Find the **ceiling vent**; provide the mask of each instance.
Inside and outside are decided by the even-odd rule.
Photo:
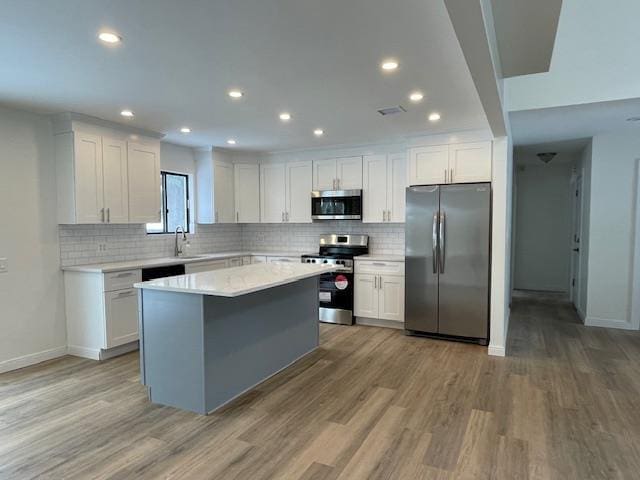
[[[555,152],[544,152],[536,154],[540,160],[546,164],[547,164],[558,154]]]
[[[406,112],[406,109],[399,105],[397,106],[380,109],[379,108],[378,113],[384,116]]]

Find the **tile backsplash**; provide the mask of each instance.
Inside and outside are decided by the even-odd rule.
[[[246,224],[196,225],[196,233],[189,235],[193,253],[202,253],[232,251],[289,252],[305,253],[317,251],[319,235],[325,233],[339,233],[368,234],[370,238],[370,249],[371,253],[404,254],[404,224],[365,224],[355,221],[336,221],[307,224]],[[144,225],[59,225],[59,233],[61,266],[95,263],[101,263],[168,256],[172,256],[174,251],[174,237],[170,235],[147,235]]]

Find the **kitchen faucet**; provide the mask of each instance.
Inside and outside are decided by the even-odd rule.
[[[175,230],[175,243],[174,254],[177,258],[178,257],[183,253],[182,250],[182,245],[179,246],[178,237],[178,231],[180,230],[182,233],[182,240],[185,241],[187,240],[186,233],[184,232],[184,228],[180,225],[178,225]]]

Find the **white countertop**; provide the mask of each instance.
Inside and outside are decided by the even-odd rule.
[[[245,256],[293,256],[298,257],[306,253],[294,252],[255,252],[233,251],[231,252],[223,252],[204,254],[199,254],[189,257],[166,257],[146,259],[141,259],[117,262],[68,266],[62,267],[62,270],[95,273],[106,273],[133,269],[193,263],[223,259]]]
[[[164,278],[133,284],[137,288],[228,297],[234,297],[290,283],[336,270],[337,267],[332,265],[316,264],[290,263],[292,264],[256,264]]]
[[[397,262],[405,262],[405,255],[381,254],[366,254],[355,257],[355,260],[382,261]]]

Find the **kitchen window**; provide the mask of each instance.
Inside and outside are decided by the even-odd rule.
[[[146,229],[147,233],[153,234],[174,233],[177,227],[181,226],[185,232],[189,232],[190,217],[189,200],[189,186],[188,175],[163,171],[161,174],[161,190],[162,196],[161,221],[158,223],[146,223]]]

